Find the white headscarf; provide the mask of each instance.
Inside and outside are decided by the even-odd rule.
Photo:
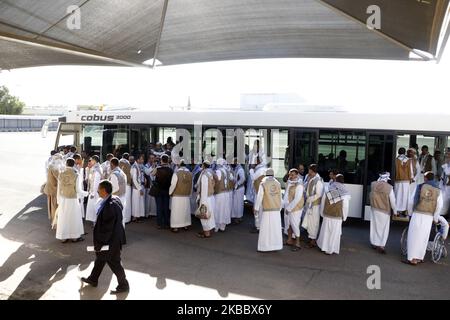
[[[390,174],[389,172],[386,172],[379,174],[379,178],[378,181],[388,182],[388,180],[392,180],[390,178]]]

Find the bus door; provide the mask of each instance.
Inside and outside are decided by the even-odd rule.
[[[367,132],[366,156],[361,165],[363,172],[362,176],[364,188],[363,195],[363,218],[366,220],[370,220],[370,200],[369,196],[371,189],[371,183],[379,178],[379,173],[386,171],[391,173],[391,177],[395,174],[393,169],[396,154],[395,149],[395,143],[394,139],[395,135],[393,133],[379,132]]]
[[[291,131],[290,156],[291,161],[290,162],[290,167],[297,167],[301,164],[305,165],[305,175],[307,172],[307,167],[311,164],[317,162],[318,146],[318,130],[293,129]]]

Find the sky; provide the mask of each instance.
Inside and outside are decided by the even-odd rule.
[[[40,105],[98,105],[129,106],[141,109],[165,109],[171,106],[186,106],[189,97],[194,108],[239,108],[241,94],[269,93],[296,94],[308,105],[330,105],[339,106],[350,112],[387,113],[391,112],[446,113],[450,114],[448,87],[450,70],[450,52],[446,50],[440,63],[433,62],[327,59],[273,59],[230,61],[171,66],[162,66],[155,69],[120,67],[99,67],[61,66],[28,68],[0,72],[0,85],[5,85],[16,95],[29,106]]]

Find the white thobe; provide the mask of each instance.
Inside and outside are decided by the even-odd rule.
[[[250,175],[251,187],[254,191],[254,181],[255,181],[262,176],[266,175],[265,174],[266,168],[267,167],[261,166],[256,169],[257,170],[251,169],[249,173]],[[258,230],[260,227],[260,218],[262,211],[261,207],[259,210],[256,210],[257,212],[254,217],[255,219],[255,226]],[[258,197],[257,196],[257,192],[254,192],[254,196]]]
[[[85,169],[82,167],[77,167],[77,170],[79,175],[79,179],[77,180],[78,188],[84,192],[82,193],[83,194],[78,194],[79,196],[78,200],[80,204],[80,208],[82,217],[84,218],[86,213],[85,214],[84,200],[87,195],[87,192],[85,192],[84,191],[83,186],[84,188],[83,181],[84,173]]]
[[[346,195],[342,196],[342,218],[336,218],[328,217],[323,214],[324,202],[326,197],[326,193],[322,199],[321,214],[323,219],[317,244],[320,249],[328,254],[332,254],[334,253],[339,254],[340,250],[340,243],[342,232],[342,222],[346,220],[348,216],[350,195]]]
[[[90,187],[89,194],[86,211],[86,220],[88,221],[95,222],[97,217],[97,204],[100,199],[98,193],[98,187],[101,180],[101,173],[97,171],[92,171],[94,172],[90,173],[94,175],[93,183]]]
[[[231,223],[231,208],[230,197],[226,191],[215,195],[215,207],[214,214],[215,212],[216,233],[219,229],[225,231],[226,225]],[[222,169],[216,170],[216,173],[218,181],[221,181],[222,179],[226,179],[225,172],[225,168],[220,168]]]
[[[215,228],[216,223],[215,222],[215,216],[214,212],[215,206],[214,200],[215,201],[214,195],[208,196],[208,178],[206,174],[202,173],[200,178],[201,184],[201,189],[199,193],[200,197],[200,205],[204,204],[205,205],[206,205],[211,214],[210,215],[209,219],[202,219],[200,220],[204,231],[210,231]]]
[[[111,170],[110,161],[106,161],[101,164],[101,166],[103,175],[102,179],[109,179],[111,172]]]
[[[171,228],[179,228],[186,227],[191,225],[191,220],[190,195],[188,196],[171,196],[171,208],[170,223]],[[172,195],[176,187],[178,182],[178,178],[177,174],[173,174],[169,191],[169,194]],[[190,170],[181,168],[179,170],[189,171]],[[192,185],[191,188],[192,191]]]
[[[320,221],[320,204],[312,206],[312,202],[322,198],[324,187],[323,182],[319,176],[319,180],[316,184],[316,189],[314,194],[310,195],[307,193],[306,209],[302,225],[303,228],[307,230],[309,239],[314,240],[316,239],[319,231]]]
[[[420,171],[420,165],[418,161],[416,161],[416,166],[415,171],[416,169],[416,174],[413,178],[414,180],[415,181],[410,183],[409,188],[409,197],[407,211],[408,209],[408,214],[411,215],[413,211],[414,199],[416,190],[418,185],[419,185],[418,180],[419,182],[421,174]],[[413,166],[412,160],[411,162],[411,166]]]
[[[111,174],[109,179],[112,185],[113,190],[113,194],[119,191],[119,182],[115,174]],[[122,207],[125,208],[127,204],[126,197],[126,192],[124,195],[120,196],[119,197],[120,200],[122,204]],[[125,215],[123,213],[123,225],[125,228],[125,223],[126,223],[125,219]],[[122,170],[122,175],[126,184],[126,177],[125,172],[124,174]],[[126,185],[125,187],[126,190]]]
[[[244,205],[244,201],[245,189],[244,185],[245,181],[245,172],[244,170],[240,165],[235,172],[235,180],[236,178],[235,188],[233,192],[233,196],[232,200],[233,202],[232,209],[232,213],[231,217],[233,218],[237,218],[239,219],[243,217]]]
[[[155,197],[154,197],[149,194],[150,188],[146,188],[145,191],[144,197],[145,205],[145,213],[146,217],[151,216],[156,216],[157,214]],[[152,165],[147,164],[144,168],[145,175],[149,177],[152,181],[154,180],[154,176],[151,175],[151,172],[157,167]]]
[[[418,158],[421,160],[419,161],[418,162],[420,166],[419,175],[417,182],[418,185],[424,183],[424,173],[426,173],[421,171],[424,171],[426,163],[425,158],[426,160],[425,156],[423,156]],[[432,170],[431,171],[436,175],[437,170],[436,166],[436,162],[434,158],[432,158],[431,161]]]
[[[61,184],[58,182],[58,189],[57,196],[58,202],[57,215],[56,238],[60,240],[77,239],[81,237],[84,233],[84,229],[81,211],[80,207],[79,198],[87,195],[87,192],[83,191],[80,187],[79,180],[82,180],[78,175],[76,183],[76,188],[77,198],[72,199],[64,197],[60,194],[60,188]]]
[[[271,211],[263,211],[262,204],[264,196],[264,188],[260,185],[257,195],[255,203],[255,210],[260,211],[260,224],[257,249],[259,251],[270,251],[281,250],[283,247],[282,229],[280,212],[281,208],[279,210]],[[280,195],[280,203],[282,203],[281,194]]]
[[[411,181],[407,180],[405,181],[396,181],[394,186],[396,202],[396,207],[398,211],[404,211],[408,210],[408,207],[410,199],[410,187]],[[410,171],[410,176],[413,177],[413,173],[412,162],[409,169]]]
[[[414,210],[409,224],[407,239],[407,259],[410,261],[414,259],[423,260],[425,256],[430,234],[433,221],[438,222],[439,215],[443,205],[442,194],[440,194],[437,200],[437,204],[436,209],[433,216],[421,213]]]
[[[289,189],[294,186],[293,184],[288,181],[287,187],[284,196],[283,202],[283,206],[285,210],[285,230],[287,230],[290,226],[296,237],[300,237],[300,227],[302,212],[304,210],[291,211],[303,200],[303,196],[304,188],[302,184],[296,185],[294,198],[290,203],[288,197],[289,193]]]
[[[140,175],[139,170],[135,167],[137,166],[132,166],[130,173],[131,174],[132,184],[133,185],[131,195],[131,202],[132,204],[131,209],[131,213],[132,217],[138,218],[143,217],[145,216],[144,209],[144,197],[143,193],[141,196],[141,191],[144,191],[144,189],[140,182]]]
[[[371,209],[370,226],[370,243],[375,246],[380,247],[385,247],[389,235],[390,223],[390,215],[380,211],[372,207]],[[396,213],[398,209],[396,206],[396,199],[393,191],[391,190],[389,197],[390,205],[394,213]]]

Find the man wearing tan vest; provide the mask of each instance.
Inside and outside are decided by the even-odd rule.
[[[405,148],[401,147],[398,151],[398,155],[395,161],[395,187],[396,209],[400,215],[401,214],[406,215],[410,199],[410,185],[413,179],[414,181],[413,174],[412,159],[407,157]]]
[[[193,175],[186,167],[185,161],[183,158],[180,162],[178,170],[172,176],[169,194],[171,197],[171,208],[170,225],[173,232],[178,232],[178,228],[184,228],[186,231],[191,224],[191,217],[190,200],[192,189]]]
[[[370,242],[373,248],[379,252],[385,254],[385,246],[389,235],[391,211],[397,216],[396,200],[392,186],[388,182],[390,179],[390,172],[386,172],[379,175],[379,179],[371,184],[370,200],[371,208],[370,233]]]
[[[268,168],[265,173],[265,177],[260,184],[257,193],[254,210],[260,214],[260,231],[259,233],[257,250],[261,252],[282,250],[283,246],[282,231],[280,211],[282,206],[281,184],[274,178],[274,171],[272,168]]]
[[[320,206],[324,188],[323,182],[321,177],[317,172],[317,164],[310,164],[308,172],[308,183],[306,187],[306,209],[303,220],[302,226],[308,233],[308,237],[310,240],[308,247],[312,248],[316,246],[316,241],[319,230],[320,222]]]
[[[125,196],[126,200],[123,209],[123,218],[126,224],[131,222],[132,192],[132,186],[131,169],[131,165],[129,161],[129,154],[125,152],[119,162],[119,166],[121,170],[125,173],[127,180],[126,190],[126,194]]]
[[[425,182],[418,187],[416,192],[413,213],[409,225],[407,239],[407,260],[402,261],[412,265],[416,265],[423,261],[426,251],[433,222],[437,223],[443,204],[442,195],[434,178],[434,174],[429,171],[424,174]]]
[[[50,221],[51,227],[55,226],[56,220],[55,221],[57,207],[58,205],[57,201],[58,179],[60,171],[63,169],[63,158],[61,154],[57,153],[52,158],[49,164],[47,175],[47,181],[44,188],[44,192],[47,196],[48,213],[48,217]]]
[[[351,198],[350,194],[344,184],[344,176],[340,174],[335,175],[333,183],[329,185],[328,191],[322,196],[321,214],[323,221],[321,226],[320,233],[317,243],[318,247],[326,254],[330,255],[334,253],[339,254],[340,250],[340,242],[342,231],[342,222],[347,220],[349,208],[349,202]]]
[[[289,171],[289,179],[287,182],[286,190],[284,196],[283,202],[284,212],[286,217],[285,221],[288,234],[288,238],[285,244],[288,245],[293,246],[292,251],[297,251],[301,248],[300,245],[300,228],[301,218],[303,210],[304,204],[304,192],[303,181],[299,173],[298,169],[294,168]],[[294,233],[296,240],[294,241],[292,237]]]
[[[256,201],[257,195],[257,193],[259,189],[259,186],[265,176],[265,173],[267,169],[265,164],[261,162],[260,158],[258,156],[256,159],[256,167],[251,169],[250,169],[249,173],[251,182],[251,186],[254,190],[254,198]],[[254,226],[250,232],[255,233],[257,233],[260,227],[260,212],[256,211],[254,211],[255,213],[254,218],[255,218],[254,222]]]
[[[202,165],[202,171],[198,180],[196,189],[198,190],[198,200],[199,206],[204,205],[207,207],[210,216],[206,219],[201,219],[201,222],[203,231],[197,234],[198,237],[203,238],[211,238],[211,232],[216,226],[214,214],[214,185],[215,187],[214,172],[210,168],[210,161],[205,160]]]
[[[75,163],[73,158],[68,158],[66,162],[66,169],[59,174],[58,183],[58,205],[57,213],[56,238],[65,243],[70,239],[74,242],[85,240],[81,237],[84,233],[84,229],[79,199],[81,197],[87,196],[87,193],[81,189],[80,178],[78,172],[74,169]]]
[[[227,225],[231,223],[231,205],[230,198],[228,192],[229,176],[227,171],[225,167],[227,162],[222,158],[217,159],[217,168],[215,172],[217,179],[215,183],[215,207],[214,211],[215,215],[215,221],[216,225],[215,230],[217,232],[219,231],[224,232]]]
[[[112,194],[120,199],[123,209],[127,204],[126,198],[126,194],[127,178],[124,172],[120,169],[119,164],[119,160],[116,158],[112,158],[110,161],[110,170],[109,181],[111,182],[113,190],[112,189]],[[125,219],[123,219],[123,224],[125,228]]]

